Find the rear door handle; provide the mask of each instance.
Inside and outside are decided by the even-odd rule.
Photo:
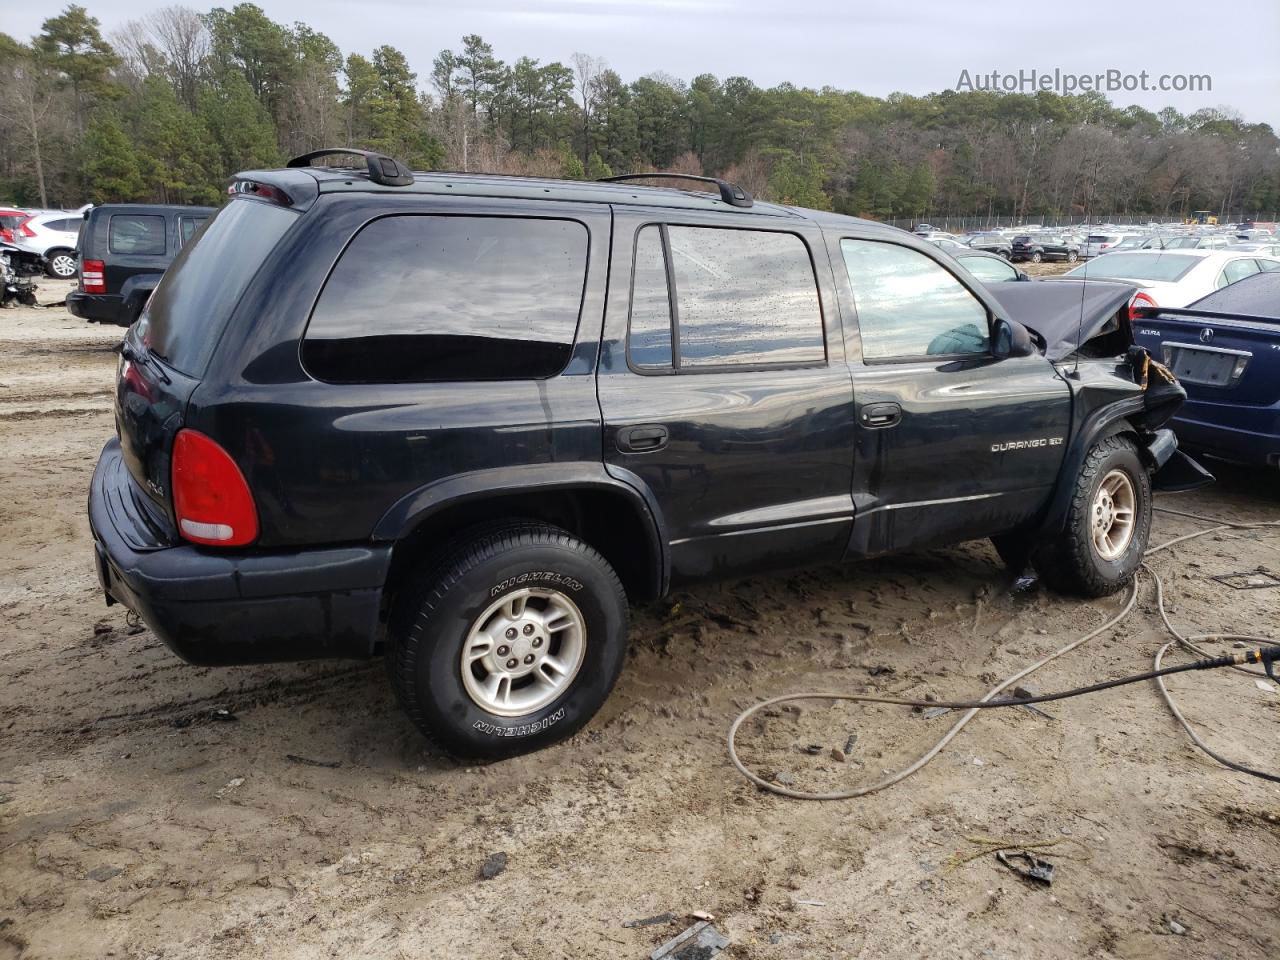
[[[667,428],[661,425],[646,424],[621,428],[617,433],[616,444],[619,450],[624,452],[641,453],[651,452],[659,450],[666,446],[669,435]]]
[[[883,428],[893,426],[900,422],[902,415],[902,409],[896,401],[870,404],[862,408],[860,418],[864,426],[871,428]]]

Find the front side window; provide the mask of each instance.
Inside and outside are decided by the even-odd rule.
[[[990,352],[989,317],[983,304],[940,264],[918,252],[889,242],[843,239],[841,247],[852,291],[864,356],[868,360],[905,359],[928,356],[969,355]]]
[[[567,365],[575,338],[586,276],[588,232],[579,221],[528,218],[401,215],[376,219],[356,234],[334,267],[315,306],[303,343],[303,361],[314,376],[331,382],[366,383],[530,379],[553,377]]]
[[[109,249],[113,254],[136,255],[164,255],[166,251],[166,222],[164,216],[148,215],[117,215],[111,216],[109,224]]]

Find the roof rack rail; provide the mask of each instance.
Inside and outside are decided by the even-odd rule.
[[[600,182],[618,182],[647,179],[673,179],[688,180],[715,184],[718,188],[721,200],[732,206],[749,209],[753,204],[752,195],[736,185],[718,178],[667,172],[653,172],[618,175],[600,178]]]
[[[406,186],[414,183],[414,176],[410,170],[393,158],[371,151],[352,148],[336,147],[317,150],[290,159],[286,166],[291,168],[311,166],[315,159],[329,155],[350,155],[363,157],[366,161],[369,178],[372,182],[387,186]]]

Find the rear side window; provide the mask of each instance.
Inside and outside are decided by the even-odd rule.
[[[804,241],[795,234],[673,225],[643,228],[638,238],[630,352],[633,365],[662,366],[679,370],[736,366],[821,364],[826,358],[822,316],[812,264]],[[663,330],[662,300],[669,296],[668,275],[674,284],[674,311],[667,310],[671,328]],[[658,240],[665,234],[665,260]],[[637,324],[637,307],[643,323]]]
[[[77,232],[79,228],[79,219],[59,219],[47,221],[42,225],[47,229],[58,232]]]
[[[869,360],[908,359],[917,357],[968,355],[989,352],[989,317],[983,304],[944,267],[917,251],[887,242],[843,239],[841,247],[853,295],[864,357]]]
[[[181,217],[179,221],[180,238],[179,247],[185,246],[190,240],[195,231],[204,223],[206,218],[197,218]]]
[[[1224,267],[1218,279],[1216,286],[1220,288],[1239,281],[1247,277],[1259,272],[1258,262],[1252,259],[1241,259],[1231,261]]]
[[[197,239],[183,248],[164,275],[143,313],[141,332],[152,351],[178,370],[193,376],[200,376],[237,302],[267,257],[299,215],[283,207],[252,199],[233,199],[217,212]]]
[[[583,223],[568,220],[524,218],[402,215],[382,218],[367,225],[352,240],[333,269],[316,304],[303,344],[303,359],[311,374],[325,381],[373,383],[478,380],[543,379],[562,371],[572,352],[586,277],[588,233]]]
[[[117,214],[110,217],[108,234],[110,252],[115,254],[132,255],[164,255],[166,251],[166,222],[164,217],[156,215]]]
[[[968,257],[961,260],[962,264],[975,276],[983,282],[1002,282],[1013,281],[1017,279],[1017,270],[1001,259],[991,259],[983,257]]]

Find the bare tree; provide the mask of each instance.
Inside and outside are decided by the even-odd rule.
[[[200,79],[203,75],[211,44],[209,32],[201,15],[193,9],[180,6],[170,6],[156,11],[145,18],[144,25],[149,41],[163,55],[178,96],[191,110],[196,107]]]
[[[52,116],[54,101],[53,87],[48,78],[31,58],[13,59],[0,88],[0,118],[22,134],[30,145],[32,161],[42,208],[49,205],[45,178],[42,137]]]
[[[589,161],[591,150],[591,139],[590,128],[598,92],[600,75],[608,68],[604,59],[593,57],[585,53],[575,52],[572,57],[581,104],[582,116],[583,150],[582,160],[585,166]]]

